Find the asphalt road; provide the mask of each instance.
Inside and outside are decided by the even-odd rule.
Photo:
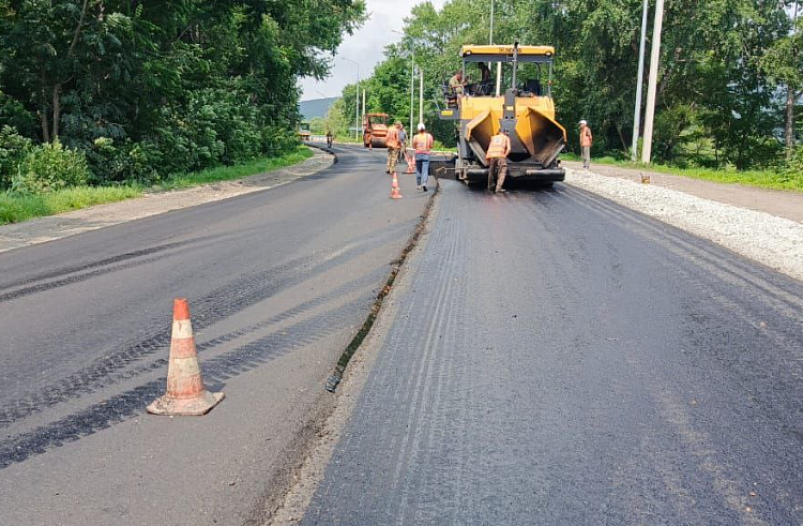
[[[681,525],[801,525],[803,516],[803,284],[683,232],[566,185],[490,196],[446,181],[436,205],[430,231],[394,293],[393,317],[359,400],[303,520],[303,525]]]
[[[364,320],[393,263],[418,224],[428,196],[415,192],[413,178],[402,176],[402,201],[389,200],[390,180],[383,172],[383,152],[367,153],[338,146],[339,163],[324,171],[278,188],[166,214],[0,254],[0,525],[133,525],[240,524],[249,520],[258,522],[279,481],[285,478],[329,401],[323,385],[341,353]],[[203,418],[165,418],[146,415],[143,408],[164,391],[173,297],[189,298],[207,387],[228,394],[223,403]]]

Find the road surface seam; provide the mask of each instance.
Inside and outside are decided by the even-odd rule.
[[[378,295],[360,332],[343,353],[344,364],[338,363],[333,374],[340,375],[334,382],[333,390],[329,389],[332,379],[327,382],[327,387],[336,397],[333,404],[329,406],[321,419],[316,433],[299,448],[292,475],[287,477],[284,487],[275,488],[267,505],[259,506],[267,512],[266,516],[254,521],[253,524],[276,526],[295,523],[298,512],[305,509],[312,497],[317,483],[322,477],[321,467],[326,465],[343,426],[344,420],[351,411],[350,405],[354,403],[364,384],[368,374],[353,371],[355,366],[345,367],[357,359],[359,366],[368,368],[376,357],[373,351],[367,356],[356,351],[366,347],[376,348],[376,340],[385,337],[377,335],[376,326],[390,325],[395,317],[393,303],[395,285],[399,280],[410,279],[404,272],[408,267],[410,259],[422,243],[422,238],[428,234],[428,226],[433,222],[436,200],[440,190],[440,183],[436,177],[435,188],[420,218],[420,222],[392,269],[385,286]],[[347,384],[346,398],[336,388],[345,376],[353,380]]]

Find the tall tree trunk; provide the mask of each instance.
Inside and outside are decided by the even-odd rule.
[[[59,133],[60,112],[61,110],[60,103],[60,99],[61,85],[60,83],[53,87],[53,100],[52,105],[53,109],[52,124],[52,136],[53,140],[58,139]]]
[[[794,120],[795,98],[795,91],[791,86],[787,86],[786,115],[785,137],[786,155],[787,161],[791,160],[795,144],[794,143]]]
[[[38,113],[40,118],[42,130],[42,138],[45,143],[50,143],[50,133],[48,117],[48,112],[47,107],[43,104],[41,109]]]

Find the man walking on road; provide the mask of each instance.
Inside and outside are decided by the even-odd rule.
[[[386,137],[387,155],[388,155],[387,160],[386,173],[391,174],[395,172],[396,166],[398,159],[400,148],[399,131],[401,127],[401,123],[397,120],[394,125],[388,128]]]
[[[580,142],[583,165],[584,169],[589,169],[590,165],[590,152],[593,140],[593,136],[586,120],[580,120]]]
[[[488,150],[486,154],[486,158],[489,162],[488,183],[487,187],[489,191],[495,191],[496,193],[505,192],[503,185],[506,177],[507,169],[507,157],[511,149],[511,145],[507,130],[500,130],[499,133],[492,137]],[[495,176],[497,180],[494,187],[494,182]]]
[[[407,133],[405,129],[403,124],[401,124],[398,135],[399,141],[399,154],[398,158],[400,161],[403,155],[406,160],[407,158],[406,152],[407,142]]]
[[[416,174],[417,186],[427,193],[427,184],[431,150],[434,142],[433,136],[427,132],[424,123],[418,123],[418,134],[413,137],[412,146],[415,151]]]

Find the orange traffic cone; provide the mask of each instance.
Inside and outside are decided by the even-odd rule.
[[[391,192],[390,197],[393,199],[398,199],[402,198],[400,191],[397,175],[395,171],[394,171],[393,175]]]
[[[148,406],[147,411],[155,415],[178,416],[198,416],[206,414],[226,396],[223,392],[212,393],[205,390],[199,364],[191,322],[187,299],[174,299],[174,314],[167,380],[167,393]]]
[[[406,154],[407,167],[406,174],[414,174],[416,173],[415,164],[413,160],[413,156],[409,154]]]

